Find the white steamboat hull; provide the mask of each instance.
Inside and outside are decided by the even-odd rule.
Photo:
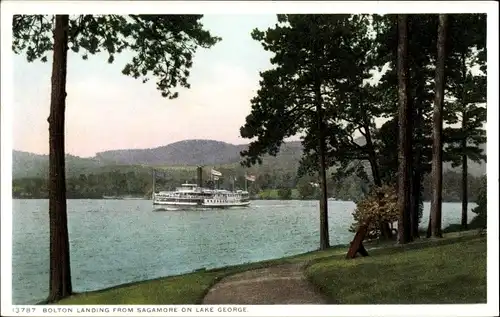
[[[153,190],[152,198],[155,209],[178,210],[205,209],[223,209],[237,207],[244,207],[250,204],[248,192],[240,190],[232,191],[215,189],[202,188],[194,184],[184,183],[174,191],[161,191],[157,193]]]
[[[164,208],[168,210],[181,210],[204,209],[220,209],[238,207],[245,207],[250,205],[250,201],[242,202],[232,202],[210,203],[204,203],[200,204],[188,202],[179,202],[157,201],[153,201],[153,205],[160,208]]]

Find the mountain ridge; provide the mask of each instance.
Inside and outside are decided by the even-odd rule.
[[[190,139],[152,148],[111,150],[97,152],[94,157],[80,157],[69,154],[66,155],[66,165],[69,176],[90,173],[97,169],[113,166],[173,166],[220,165],[235,164],[241,161],[240,152],[248,147],[248,144],[233,144],[221,141],[204,139]],[[34,177],[48,177],[48,155],[37,154],[24,151],[13,150],[13,178]],[[297,169],[302,153],[302,146],[300,141],[290,141],[283,144],[277,156],[273,157],[268,155],[263,158],[265,165],[272,168],[278,168]],[[486,174],[486,163],[479,164],[469,161],[469,173],[475,176]],[[444,170],[458,170],[445,163]],[[361,143],[365,141],[358,137],[357,142]],[[485,144],[481,147],[485,150]]]

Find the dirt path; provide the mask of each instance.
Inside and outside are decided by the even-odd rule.
[[[261,269],[253,270],[229,276],[224,278],[211,288],[203,300],[203,304],[239,304],[243,305],[260,304],[326,304],[325,298],[316,291],[313,287],[306,279],[303,273],[302,265],[298,264],[287,264]]]

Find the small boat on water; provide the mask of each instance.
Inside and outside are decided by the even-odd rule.
[[[155,181],[153,181],[153,191],[152,196],[153,204],[157,209],[168,210],[210,209],[220,209],[238,207],[245,207],[250,205],[250,196],[248,190],[233,190],[205,188],[201,186],[201,167],[198,167],[198,184],[184,183],[174,191],[155,191]],[[212,177],[217,180],[222,175],[219,171],[211,170]],[[254,181],[256,179],[252,176],[246,176],[246,180]],[[153,172],[153,180],[155,180],[154,171]]]
[[[144,197],[127,196],[126,196],[122,197],[123,200],[144,200]]]
[[[102,197],[103,199],[114,200],[141,200],[145,199],[143,197],[125,196],[109,196],[103,195]]]
[[[119,196],[110,196],[104,195],[103,194],[102,199],[113,200],[122,200],[123,198]]]

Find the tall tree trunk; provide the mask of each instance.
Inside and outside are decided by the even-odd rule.
[[[462,67],[461,76],[463,81],[461,94],[462,116],[462,124],[461,128],[462,136],[461,150],[462,156],[462,200],[462,205],[461,226],[463,230],[468,230],[467,208],[468,210],[468,186],[467,182],[468,178],[467,153],[467,131],[466,131],[468,123],[467,112],[467,108],[465,92],[465,87],[464,87],[467,77],[467,72],[466,57],[463,51],[461,55]]]
[[[410,125],[410,113],[408,97],[408,19],[406,14],[400,14],[398,17],[398,55],[397,68],[399,88],[398,87],[399,107],[399,130],[398,169],[398,208],[399,212],[398,227],[398,239],[399,243],[404,244],[411,241],[410,230],[409,204],[410,200],[410,162],[409,158],[411,155],[411,136],[409,127]]]
[[[461,222],[461,226],[463,230],[468,230],[468,221],[467,217],[468,209],[468,167],[467,156],[466,152],[467,148],[466,128],[467,124],[466,110],[464,109],[462,116],[462,129],[463,137],[461,146],[462,148],[462,196],[462,207]]]
[[[447,34],[448,15],[440,13],[439,18],[437,48],[437,56],[435,86],[435,96],[433,118],[433,133],[432,182],[431,213],[430,222],[431,220],[431,237],[442,237],[441,227],[442,217],[442,142],[443,120],[443,106],[444,94],[445,72],[445,66],[446,54],[445,49]]]
[[[415,148],[414,157],[412,161],[413,169],[413,174],[411,180],[411,197],[412,195],[411,204],[411,234],[412,238],[419,238],[419,221],[420,207],[422,199],[422,193],[421,189],[422,185],[422,154],[423,139],[422,126],[423,122],[422,113],[422,101],[421,96],[424,92],[423,85],[419,81],[416,93],[417,93],[414,104],[415,112],[414,110],[415,118],[414,125],[415,129],[414,148]]]
[[[421,191],[422,175],[421,171],[418,167],[414,172],[412,180],[412,189],[413,201],[411,219],[411,235],[413,239],[419,238],[419,220],[420,206],[422,198]],[[415,165],[420,164],[418,161]],[[419,160],[418,155],[416,160]]]
[[[65,114],[67,59],[69,15],[56,15],[55,21],[53,55],[52,82],[50,113],[48,120],[49,124],[49,208],[50,230],[50,278],[48,302],[55,302],[72,294],[72,288],[70,266],[70,254],[67,218],[65,167],[65,139],[64,135],[65,121]]]
[[[315,97],[317,117],[318,139],[319,174],[320,176],[320,249],[323,250],[330,247],[329,240],[328,210],[327,182],[326,171],[327,168],[326,163],[326,158],[325,131],[324,118],[322,106],[321,86],[319,80],[316,80],[315,89]]]
[[[407,83],[408,97],[407,101],[408,103],[407,107],[408,111],[407,130],[407,145],[409,148],[409,153],[406,157],[406,163],[408,167],[408,178],[406,181],[408,185],[409,196],[408,201],[408,208],[407,212],[409,220],[408,221],[408,233],[410,237],[409,241],[413,241],[414,234],[413,230],[414,218],[414,206],[416,205],[415,192],[413,184],[414,178],[415,167],[413,158],[418,149],[418,143],[416,148],[414,152],[415,140],[413,136],[414,132],[414,121],[416,118],[417,113],[414,108],[415,108],[413,97]],[[412,78],[409,74],[408,78]],[[409,72],[409,66],[408,69]]]

